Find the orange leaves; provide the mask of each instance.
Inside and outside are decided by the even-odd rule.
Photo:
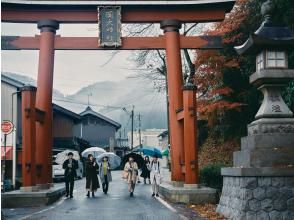
[[[226,218],[216,213],[216,205],[212,204],[206,204],[202,205],[189,205],[189,209],[190,208],[196,211],[200,216],[209,220],[226,220]]]

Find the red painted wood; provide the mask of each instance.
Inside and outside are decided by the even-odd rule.
[[[182,8],[168,10],[161,8],[158,9],[154,8],[134,8],[122,10],[122,23],[158,23],[166,19],[178,19],[184,22],[198,23],[199,22],[209,22],[222,21],[225,17],[225,9],[221,8],[210,9],[208,8],[199,8],[201,9],[190,8],[180,9]],[[81,10],[62,10],[26,9],[22,8],[16,9],[11,9],[2,7],[2,13],[1,18],[2,22],[27,23],[36,23],[40,20],[45,19],[52,19],[57,20],[61,23],[98,23],[98,14],[97,9]]]
[[[165,42],[163,36],[153,37],[122,37],[122,46],[118,48],[105,48],[98,46],[98,37],[65,37],[55,36],[55,50],[94,50],[117,49],[123,50],[154,49],[165,49]],[[185,48],[190,49],[206,49],[206,47],[218,49],[222,46],[215,43],[218,39],[218,37],[213,38],[211,35],[211,39],[207,40],[198,36],[180,36],[180,48],[183,49]],[[13,40],[8,43],[10,47],[4,48],[3,46],[2,50],[15,50],[19,49],[28,50],[38,50],[40,47],[40,36],[35,37],[17,37]],[[2,40],[6,38],[3,36]],[[213,44],[214,46],[209,46]]]
[[[183,108],[183,102],[182,87],[183,83],[182,74],[182,68],[180,48],[180,37],[178,32],[175,31],[171,32],[166,32],[165,35],[166,52],[167,70],[168,91],[169,103],[170,134],[171,150],[171,158],[172,156],[171,165],[171,175],[172,181],[184,181],[184,174],[182,173],[182,169],[181,164],[184,159],[184,155],[183,136],[184,136],[183,129],[183,121],[178,121],[176,110]]]
[[[36,91],[28,90],[24,90],[22,93],[22,186],[26,187],[30,186],[34,186],[36,183],[36,163],[35,158],[36,144],[36,140],[35,117],[35,107]]]
[[[42,122],[36,122],[36,159],[37,167],[42,168],[37,170],[37,184],[43,184],[52,183],[52,156],[53,134],[52,122],[53,118],[52,102],[53,82],[54,60],[54,45],[55,33],[47,31],[49,32],[41,32],[40,40],[39,63],[37,85],[38,90],[36,96],[36,108],[40,110],[45,112],[44,121]]]
[[[184,116],[184,135],[185,169],[185,184],[198,184],[198,166],[197,143],[197,127],[196,98],[196,91],[192,90],[185,90],[183,91],[184,103],[184,112],[183,110]]]

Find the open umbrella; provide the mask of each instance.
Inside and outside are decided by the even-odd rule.
[[[162,152],[162,156],[167,156],[168,158],[169,154],[169,149],[166,149],[162,150],[161,154]]]
[[[108,157],[108,159],[111,169],[114,169],[120,166],[121,162],[121,158],[115,154],[111,152],[105,152],[107,153],[103,153],[99,155],[96,159],[97,159],[97,162],[102,162],[104,157]]]
[[[128,154],[123,157],[122,163],[123,167],[127,161],[128,163],[129,157],[132,157],[137,164],[139,168],[142,168],[145,162],[144,163],[144,158],[140,155],[136,153],[130,153]]]
[[[136,150],[138,151],[136,152],[141,152],[145,155],[151,156],[155,156],[159,158],[162,158],[162,154],[160,150],[159,149],[154,147],[145,146]]]
[[[95,147],[90,147],[92,148],[88,148],[82,152],[81,156],[82,154],[82,158],[83,157],[87,158],[89,154],[92,154],[94,158],[96,158],[101,154],[106,152],[103,148]]]
[[[73,153],[73,158],[76,160],[80,160],[80,157],[78,152],[76,151],[64,150],[66,151],[63,151],[57,154],[56,157],[55,162],[59,164],[63,164],[63,163],[67,158],[68,160],[68,153],[71,152]]]

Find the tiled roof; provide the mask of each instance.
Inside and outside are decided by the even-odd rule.
[[[118,129],[121,127],[121,124],[120,124],[105,116],[99,113],[92,110],[90,106],[88,106],[85,111],[81,112],[80,114],[81,116],[90,115],[96,116],[98,118],[102,119],[107,122],[113,125]]]

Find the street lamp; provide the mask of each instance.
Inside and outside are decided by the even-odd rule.
[[[256,86],[263,93],[264,98],[261,106],[255,117],[256,119],[281,118],[291,118],[293,114],[285,103],[281,95],[282,90],[294,76],[293,70],[288,69],[288,51],[293,50],[294,44],[294,34],[290,31],[288,27],[274,25],[271,20],[272,14],[274,13],[272,0],[269,0],[262,5],[262,14],[265,19],[259,29],[253,34],[249,38],[244,44],[235,48],[239,54],[252,54],[256,55],[256,72],[250,76],[250,83]]]

